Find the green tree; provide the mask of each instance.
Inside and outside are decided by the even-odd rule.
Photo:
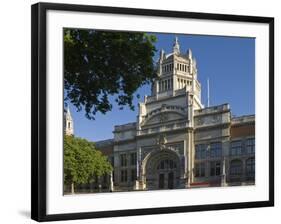
[[[112,171],[112,168],[106,157],[99,151],[95,149],[94,145],[86,140],[72,136],[65,136],[64,139],[64,183],[67,185],[71,185],[71,193],[74,193],[74,188],[75,184],[81,184],[88,183],[93,176],[97,176],[99,177],[103,175],[108,174]]]
[[[114,32],[93,30],[81,29],[74,29],[64,28],[64,74],[65,102],[69,101],[79,110],[84,109],[86,117],[93,120],[96,112],[106,113],[112,109],[112,104],[109,99],[111,95],[121,110],[127,104],[133,111],[134,107],[132,101],[136,90],[143,85],[151,82],[156,76],[156,71],[153,61],[153,57],[156,51],[154,44],[156,37],[142,32]]]

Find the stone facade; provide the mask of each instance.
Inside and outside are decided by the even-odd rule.
[[[158,63],[158,76],[153,83],[151,96],[146,96],[144,102],[140,103],[136,122],[120,125],[114,127],[114,139],[95,143],[97,147],[108,155],[114,168],[113,179],[115,191],[166,189],[174,189],[209,186],[246,185],[255,183],[255,116],[232,117],[229,104],[206,107],[201,103],[201,85],[197,78],[197,70],[196,61],[190,49],[185,53],[181,53],[180,46],[176,37],[172,53],[166,54],[162,49]]]

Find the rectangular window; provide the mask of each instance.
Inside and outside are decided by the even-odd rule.
[[[127,182],[127,170],[121,170],[121,182]]]
[[[167,82],[168,82],[168,86],[167,88],[169,91],[170,87],[170,79],[168,79]]]
[[[255,158],[250,158],[246,160],[246,174],[249,176],[255,175]]]
[[[205,163],[196,163],[195,166],[195,177],[204,177],[205,175]]]
[[[210,176],[220,176],[221,174],[221,162],[219,161],[213,161],[215,162],[211,162],[210,165]]]
[[[220,142],[214,142],[216,143],[211,143],[210,146],[210,157],[213,158],[221,157],[222,155],[222,143]]]
[[[164,90],[167,90],[167,80],[163,81],[165,82]]]
[[[133,166],[137,164],[137,154],[135,153],[131,153],[130,156],[130,165]]]
[[[132,169],[131,172],[131,182],[135,182],[133,181],[137,180],[137,174],[136,169]]]
[[[230,175],[242,175],[242,161],[238,159],[231,161],[230,164]]]
[[[126,154],[121,154],[120,157],[121,163],[121,167],[126,167],[127,165],[127,158]]]
[[[236,141],[232,141],[231,143],[230,154],[231,156],[242,155],[242,141],[240,140]]]
[[[200,145],[196,145],[195,148],[195,158],[198,159],[205,159],[206,157],[207,145],[203,144],[198,144]]]
[[[255,139],[253,138],[249,138],[251,139],[247,139],[246,144],[246,150],[247,154],[254,154],[255,152]]]

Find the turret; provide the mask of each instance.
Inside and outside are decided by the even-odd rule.
[[[173,48],[173,52],[176,54],[180,54],[180,46],[179,45],[177,36],[176,36],[174,41]]]
[[[66,113],[64,115],[64,129],[65,135],[73,135],[74,133],[74,128],[73,121],[69,107],[68,106]]]
[[[160,54],[160,62],[161,60],[162,62],[165,57],[165,53],[163,49],[161,49]]]

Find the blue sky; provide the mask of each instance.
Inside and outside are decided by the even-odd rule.
[[[190,48],[197,61],[198,74],[198,78],[201,83],[202,93],[202,103],[207,105],[207,77],[210,81],[210,106],[229,103],[231,108],[232,114],[236,116],[251,114],[255,114],[255,39],[251,38],[228,37],[216,36],[186,35],[177,35],[179,41],[181,53],[185,52]],[[136,92],[140,94],[140,99],[134,98],[135,112],[126,107],[121,112],[113,102],[113,110],[104,115],[97,112],[95,120],[88,120],[84,115],[84,111],[76,112],[75,106],[70,105],[70,109],[74,120],[75,135],[92,141],[96,141],[110,138],[114,138],[112,133],[114,126],[130,122],[135,122],[137,114],[137,102],[143,101],[144,95],[150,95],[150,86],[147,85],[142,87]],[[167,53],[171,53],[175,35],[173,34],[156,34],[158,40],[156,46],[157,50],[163,49]],[[155,56],[156,61],[159,57],[159,51]]]

